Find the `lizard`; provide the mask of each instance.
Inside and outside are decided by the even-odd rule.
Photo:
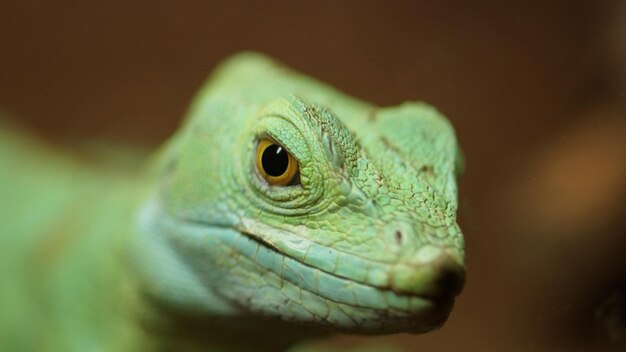
[[[338,331],[366,334],[431,331],[444,325],[465,280],[464,240],[457,222],[457,178],[463,163],[453,127],[439,111],[423,102],[407,102],[391,107],[379,107],[347,95],[263,55],[249,52],[235,55],[219,65],[192,102],[181,128],[151,156],[119,160],[76,153],[70,155],[13,128],[0,128],[0,258],[0,349],[4,351],[130,351],[153,350],[284,350],[303,339]]]

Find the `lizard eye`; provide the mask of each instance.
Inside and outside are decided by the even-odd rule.
[[[260,174],[269,184],[274,185],[283,186],[292,184],[298,173],[299,168],[297,160],[282,146],[269,139],[265,138],[259,141],[256,153],[256,161],[257,169]]]

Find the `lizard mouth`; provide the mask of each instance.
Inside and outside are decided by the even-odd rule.
[[[446,301],[454,298],[460,291],[464,282],[464,270],[446,271],[437,279],[443,288],[439,290],[420,290],[416,291],[404,290],[393,285],[393,278],[387,278],[383,284],[374,284],[365,280],[352,277],[348,275],[343,275],[334,271],[308,263],[297,256],[289,253],[271,242],[265,239],[265,236],[249,231],[242,227],[235,227],[239,234],[246,237],[278,255],[290,257],[290,258],[299,262],[303,265],[322,271],[329,275],[342,279],[348,280],[384,291],[389,291],[401,295],[411,297],[417,297],[433,301]],[[387,271],[391,271],[391,265],[388,264]],[[330,253],[334,249],[327,248]]]
[[[278,276],[281,286],[289,286],[299,293],[299,297],[289,299],[293,302],[284,302],[312,311],[322,305],[326,306],[325,312],[301,316],[289,319],[301,322],[328,325],[341,330],[358,333],[392,333],[401,332],[420,333],[437,329],[446,321],[454,302],[454,295],[432,295],[398,291],[389,286],[377,286],[321,268],[306,262],[289,251],[284,244],[278,245],[266,240],[262,231],[252,231],[242,226],[224,227],[193,219],[184,219],[185,224],[203,232],[210,228],[220,228],[216,232],[220,240],[232,248],[239,256],[244,258],[258,268],[257,272],[261,275],[268,273]],[[251,307],[255,311],[261,311],[271,315],[276,314],[277,307],[272,308],[261,303],[258,307]],[[314,300],[317,307],[308,306]],[[237,300],[241,298],[231,296],[230,300]]]
[[[346,276],[337,274],[306,263],[256,234],[239,228],[237,232],[243,238],[239,242],[243,248],[246,241],[256,244],[258,248],[253,259],[257,259],[259,251],[265,252],[265,256],[283,257],[282,264],[278,267],[257,262],[267,270],[272,270],[294,285],[327,301],[343,307],[344,313],[355,312],[351,319],[351,324],[338,326],[342,329],[364,333],[408,332],[419,333],[433,330],[438,328],[444,324],[453,306],[455,293],[449,293],[438,295],[423,293],[404,292],[395,290],[391,287],[377,286],[358,281]],[[370,318],[361,318],[362,314]]]

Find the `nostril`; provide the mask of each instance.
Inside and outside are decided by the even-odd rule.
[[[395,232],[395,238],[396,242],[398,245],[402,245],[403,235],[401,231],[397,230]]]

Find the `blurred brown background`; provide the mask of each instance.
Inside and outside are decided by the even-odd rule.
[[[424,100],[438,107],[455,125],[468,165],[461,182],[460,221],[466,235],[469,273],[467,285],[448,323],[438,332],[419,336],[401,335],[371,338],[340,336],[324,343],[343,346],[392,345],[411,351],[554,351],[620,350],[626,347],[626,227],[624,205],[626,198],[626,3],[622,1],[410,1],[385,2],[355,1],[276,2],[196,1],[0,1],[0,106],[49,139],[62,143],[91,139],[114,139],[155,146],[175,131],[189,101],[217,62],[233,52],[252,49],[262,51],[300,70],[356,96],[385,106],[408,100]]]

